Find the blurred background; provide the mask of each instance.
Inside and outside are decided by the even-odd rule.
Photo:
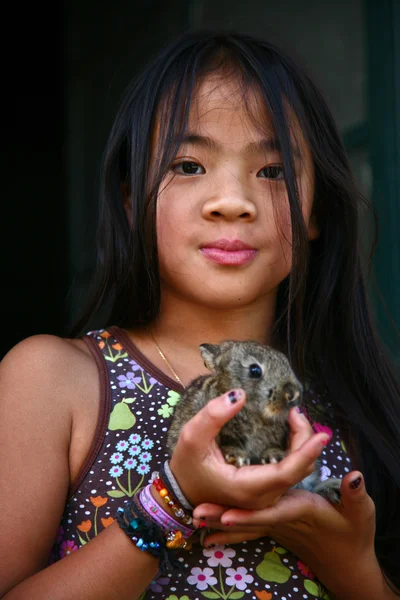
[[[132,77],[167,42],[186,30],[207,27],[233,29],[267,38],[281,46],[305,66],[325,95],[336,119],[361,189],[373,201],[380,223],[379,243],[374,262],[374,277],[381,292],[372,294],[381,332],[392,351],[398,357],[399,347],[394,330],[400,328],[400,0],[307,0],[245,0],[144,0],[128,1],[70,0],[46,9],[37,4],[8,6],[3,22],[5,37],[3,44],[3,142],[2,146],[3,185],[1,235],[0,285],[3,310],[0,358],[18,341],[37,332],[65,335],[83,303],[94,265],[94,241],[97,211],[98,175],[106,139],[122,94]]]

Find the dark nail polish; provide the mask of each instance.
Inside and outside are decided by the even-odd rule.
[[[352,489],[357,489],[360,485],[362,480],[361,477],[359,477],[357,478],[351,482],[350,481],[349,487]]]
[[[230,391],[232,392],[229,392],[228,396],[231,403],[236,403],[237,401],[236,392],[234,391]]]

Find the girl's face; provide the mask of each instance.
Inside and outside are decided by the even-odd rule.
[[[291,267],[291,228],[289,203],[282,173],[282,159],[266,114],[262,115],[255,96],[251,101],[262,122],[262,127],[257,128],[250,117],[242,99],[238,84],[214,77],[205,80],[200,86],[192,106],[184,143],[181,147],[160,190],[157,208],[157,232],[162,294],[173,295],[210,308],[227,309],[242,307],[265,301],[267,297],[274,301],[279,284],[289,274]],[[314,172],[310,153],[298,128],[293,124],[296,175],[303,215],[310,239],[317,237],[318,231],[311,216],[314,185]]]

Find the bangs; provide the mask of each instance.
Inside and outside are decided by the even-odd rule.
[[[160,84],[151,135],[152,142],[151,157],[154,168],[150,196],[154,199],[160,191],[160,187],[187,133],[190,114],[196,101],[202,83],[206,80],[215,80],[217,86],[235,83],[235,102],[242,104],[255,128],[266,138],[272,138],[281,155],[289,201],[299,218],[301,211],[295,171],[295,156],[298,162],[302,162],[302,156],[298,150],[308,139],[305,119],[294,85],[279,61],[274,59],[270,52],[258,57],[244,55],[243,49],[227,43],[226,39],[218,45],[214,39],[207,44],[203,39],[200,48],[190,48],[178,56],[166,71],[164,79]]]
[[[147,204],[150,212],[154,214],[158,195],[164,191],[164,181],[188,132],[189,118],[197,100],[200,87],[204,81],[215,81],[215,85],[234,84],[235,102],[241,102],[256,130],[264,137],[272,140],[281,155],[284,178],[290,210],[292,257],[292,268],[288,283],[287,307],[289,312],[296,296],[301,295],[302,282],[306,276],[309,250],[307,230],[303,217],[296,173],[296,169],[304,167],[304,158],[299,149],[309,145],[309,133],[303,108],[293,78],[281,59],[270,49],[258,48],[258,52],[250,51],[243,42],[234,38],[225,38],[220,43],[215,38],[211,40],[204,39],[175,55],[165,71],[159,86],[152,125],[151,137],[152,141],[149,180],[151,184],[148,188]],[[287,313],[282,317],[288,322]]]

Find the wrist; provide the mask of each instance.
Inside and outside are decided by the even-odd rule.
[[[330,589],[334,600],[364,600],[368,598],[385,598],[385,600],[398,600],[399,596],[395,594],[388,584],[381,569],[375,554],[362,562],[360,568],[354,568],[354,564],[352,565],[351,572],[344,572],[343,570]]]

